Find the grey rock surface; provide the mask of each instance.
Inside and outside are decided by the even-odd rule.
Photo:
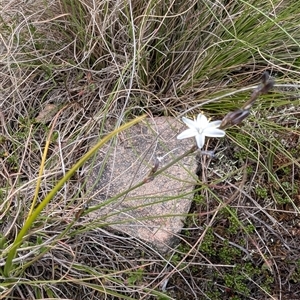
[[[176,136],[187,127],[171,117],[156,117],[139,124],[120,134],[113,143],[102,148],[93,161],[90,170],[87,175],[87,188],[93,205],[104,204],[100,209],[90,214],[93,219],[101,220],[113,229],[145,241],[164,254],[170,247],[174,247],[176,240],[176,234],[180,231],[193,199],[193,191],[197,179],[195,173],[196,166],[195,153],[188,156],[176,163],[160,174],[156,176],[151,180],[146,180],[158,157],[163,158],[159,165],[158,170],[191,148],[195,143],[194,139],[177,140]],[[130,191],[128,190],[140,182],[144,182],[141,186]]]

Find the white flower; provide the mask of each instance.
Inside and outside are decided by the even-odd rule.
[[[225,131],[218,129],[222,121],[217,121],[209,122],[207,118],[203,114],[199,114],[196,120],[191,120],[184,117],[183,116],[182,120],[189,128],[177,136],[177,139],[182,139],[186,138],[195,137],[196,139],[197,145],[200,150],[204,145],[205,141],[205,137],[222,137],[225,135]]]

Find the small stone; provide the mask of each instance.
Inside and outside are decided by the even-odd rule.
[[[149,173],[157,161],[157,157],[163,158],[159,164],[158,170],[188,150],[193,146],[194,139],[176,140],[177,134],[186,129],[185,125],[171,117],[156,117],[134,126],[126,131],[119,134],[117,139],[110,146],[106,145],[97,155],[87,175],[87,187],[91,201],[90,205],[98,205],[103,203],[103,207],[89,215],[93,218],[103,219],[103,223],[107,223],[111,228],[150,243],[155,248],[164,254],[170,247],[174,247],[176,242],[176,234],[181,231],[186,215],[189,211],[197,178],[195,174],[196,166],[195,154],[186,157],[170,167],[162,173],[152,178],[148,178]],[[140,182],[145,182],[141,186],[120,196],[115,196],[126,191]]]

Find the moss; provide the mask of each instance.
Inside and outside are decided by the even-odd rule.
[[[234,263],[241,255],[241,251],[237,248],[229,244],[228,240],[226,240],[223,242],[223,246],[218,252],[218,256],[222,261],[223,263],[228,264]]]
[[[213,235],[213,230],[212,228],[208,228],[205,235],[203,240],[201,244],[200,245],[199,250],[204,253],[208,255],[214,255],[216,254],[216,250],[214,246],[215,238],[214,233]]]
[[[247,225],[244,227],[247,233],[250,234],[255,232],[256,228],[253,224],[248,224],[250,225]]]
[[[204,196],[200,194],[195,194],[194,200],[196,205],[200,205],[205,203],[205,201],[206,201]]]
[[[224,275],[224,280],[226,287],[231,289],[233,293],[241,294],[245,296],[249,296],[250,294],[250,290],[247,285],[248,281],[247,275],[244,273],[240,271],[242,271],[240,266],[235,267],[232,272],[229,272]]]
[[[230,208],[230,215],[228,217],[229,225],[227,229],[227,231],[229,234],[233,234],[236,235],[239,231],[241,227],[241,224],[239,220],[237,215],[237,211],[233,209]]]
[[[274,197],[274,198],[278,205],[279,204],[287,204],[291,202],[289,198],[284,195],[283,195],[279,192],[276,191],[273,193]]]
[[[142,281],[144,275],[144,271],[143,268],[139,268],[139,269],[134,271],[130,271],[130,274],[127,280],[129,284],[135,284]]]
[[[258,185],[255,189],[255,192],[258,198],[265,199],[268,195],[268,190],[266,188],[259,186]]]

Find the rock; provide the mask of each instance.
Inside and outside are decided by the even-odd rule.
[[[177,140],[176,136],[187,127],[171,117],[156,117],[132,127],[125,132],[120,133],[114,145],[106,146],[97,154],[87,175],[87,188],[93,205],[104,204],[100,209],[90,214],[91,217],[101,220],[115,230],[120,231],[149,243],[158,250],[163,253],[167,252],[169,248],[174,246],[176,242],[176,234],[181,231],[185,217],[189,210],[193,197],[193,191],[197,179],[195,173],[196,165],[195,154],[186,157],[170,167],[161,174],[131,191],[127,191],[138,183],[143,182],[151,170],[157,157],[164,157],[159,165],[158,170],[191,148],[195,142],[193,139]],[[120,192],[125,194],[117,196]]]

